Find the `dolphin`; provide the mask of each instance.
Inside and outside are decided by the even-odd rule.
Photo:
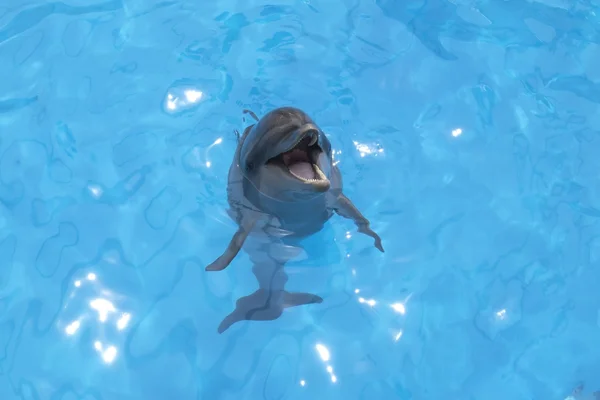
[[[584,385],[580,384],[571,392],[572,393],[563,400],[600,400],[600,391],[596,391],[592,393],[587,395],[583,393]]]
[[[236,131],[237,147],[228,173],[227,192],[229,207],[227,214],[239,226],[224,252],[214,261],[206,267],[206,271],[220,271],[225,270],[243,247],[253,265],[252,271],[258,282],[258,289],[253,293],[238,300],[234,311],[225,318],[218,327],[218,332],[222,333],[235,323],[244,320],[276,320],[286,308],[301,305],[320,303],[324,300],[315,294],[285,291],[286,276],[283,265],[299,253],[301,240],[321,230],[325,224],[335,213],[354,222],[358,231],[373,238],[375,247],[384,253],[380,236],[371,229],[369,221],[342,192],[342,175],[333,161],[331,143],[316,123],[302,110],[292,107],[281,107],[272,110],[260,119],[250,110],[244,110],[244,114],[250,114],[256,122],[244,129],[243,136]]]

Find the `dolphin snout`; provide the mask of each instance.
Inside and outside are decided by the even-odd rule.
[[[309,146],[313,146],[314,144],[318,142],[319,136],[319,134],[317,130],[310,130],[308,134],[310,138],[309,145]]]
[[[301,135],[303,139],[309,138],[309,141],[308,146],[311,146],[317,143],[319,139],[319,130],[315,125],[311,124],[308,124],[299,129],[298,134],[300,134]]]

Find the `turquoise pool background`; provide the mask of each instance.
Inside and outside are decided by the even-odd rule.
[[[355,0],[333,1],[74,1],[60,2],[5,0],[0,8],[0,399],[17,399],[223,399],[391,399],[563,400],[582,382],[586,394],[600,389],[600,7],[596,1]],[[219,336],[215,328],[240,297],[256,289],[245,254],[222,273],[204,273],[204,267],[222,252],[235,227],[226,217],[225,182],[235,145],[234,129],[243,129],[242,107],[261,115],[280,104],[304,108],[328,133],[345,180],[346,192],[382,236],[386,254],[381,254],[347,221],[335,216],[323,231],[307,241],[307,254],[288,267],[289,289],[315,292],[326,300],[322,304],[293,309],[274,322],[243,322]]]

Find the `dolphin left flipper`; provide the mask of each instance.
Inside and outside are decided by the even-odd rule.
[[[375,240],[375,247],[382,252],[384,252],[381,239],[377,233],[370,228],[370,223],[368,219],[364,217],[356,207],[344,194],[340,194],[334,206],[334,209],[337,214],[345,218],[353,220],[357,227],[358,231],[371,237]]]

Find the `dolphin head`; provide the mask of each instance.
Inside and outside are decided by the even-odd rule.
[[[293,107],[283,107],[272,110],[260,119],[250,130],[241,145],[238,162],[244,177],[249,180],[260,193],[279,201],[290,201],[309,200],[326,192],[331,188],[330,177],[333,162],[330,142],[313,120],[301,110]]]

